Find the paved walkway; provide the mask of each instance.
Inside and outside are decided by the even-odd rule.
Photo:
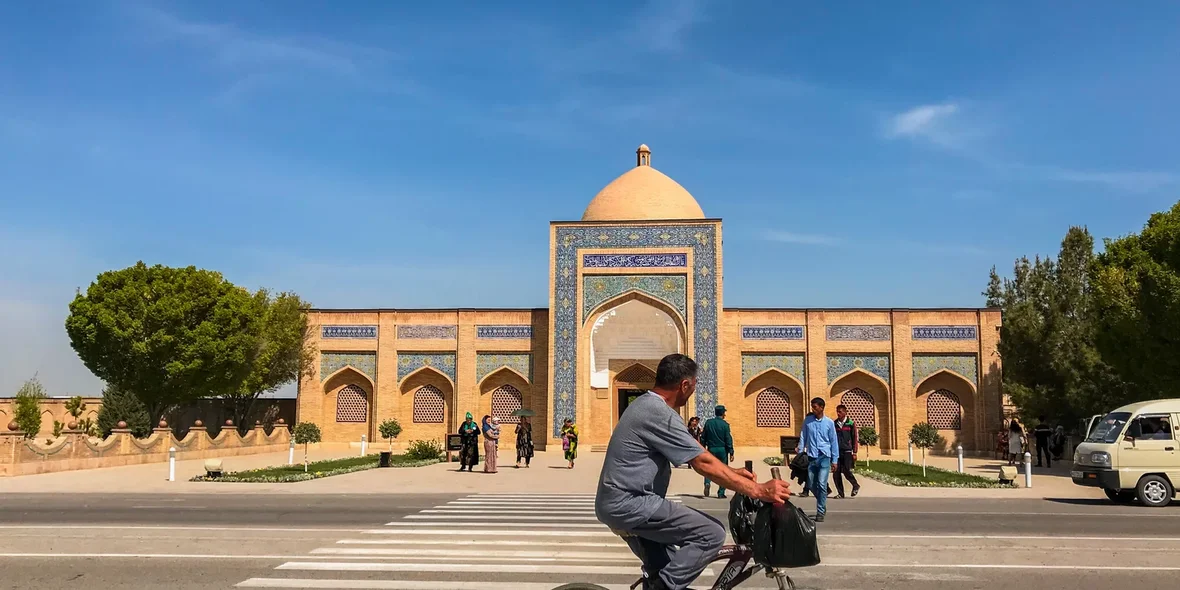
[[[457,472],[457,464],[439,464],[415,469],[377,469],[294,484],[253,484],[190,482],[189,478],[204,473],[203,460],[178,461],[176,482],[167,481],[168,463],[160,463],[6,478],[0,479],[0,493],[306,493],[310,494],[425,493],[594,493],[605,453],[584,452],[571,471],[559,452],[538,453],[529,469],[515,469],[510,458],[500,461],[502,466],[497,474]],[[1034,469],[1034,488],[1028,489],[900,488],[861,478],[863,495],[875,497],[1006,498],[1103,498],[1101,491],[1076,486],[1069,480],[1067,463],[1050,470]],[[222,458],[225,470],[232,471],[287,464],[287,453]],[[702,491],[702,478],[690,469],[675,469],[669,494],[699,495]],[[768,449],[738,450],[737,465],[748,459],[754,461],[759,480],[769,478],[770,468],[761,461]],[[1002,461],[970,458],[965,460],[966,471],[995,478]],[[311,451],[309,459],[314,460],[358,455],[359,450],[338,448]],[[928,465],[955,470],[957,461],[952,457],[928,457]],[[302,451],[297,449],[296,463],[302,460]],[[890,459],[905,460],[904,456],[893,455]],[[1023,474],[1017,480],[1023,485]]]

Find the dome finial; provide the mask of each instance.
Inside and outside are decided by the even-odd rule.
[[[651,166],[651,151],[646,144],[641,144],[637,150],[637,166]]]

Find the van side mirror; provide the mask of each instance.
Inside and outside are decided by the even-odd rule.
[[[1129,441],[1132,441],[1143,436],[1141,423],[1139,419],[1135,419],[1130,424],[1126,432],[1125,439]]]

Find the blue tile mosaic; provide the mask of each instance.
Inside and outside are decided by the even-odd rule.
[[[637,254],[583,254],[583,267],[588,268],[654,268],[687,267],[687,253],[639,253]]]
[[[829,386],[842,376],[855,369],[861,369],[882,378],[887,384],[891,384],[891,365],[889,355],[885,354],[829,354],[827,364],[828,381]]]
[[[448,377],[453,384],[456,379],[456,353],[398,353],[398,382],[418,369],[425,367],[431,367]]]
[[[321,330],[321,338],[326,339],[373,339],[377,338],[378,327],[374,325],[324,325]]]
[[[708,224],[682,225],[616,226],[579,225],[556,228],[554,250],[554,308],[550,311],[554,318],[553,400],[552,423],[554,436],[558,436],[562,420],[566,417],[576,417],[577,367],[577,348],[580,311],[578,307],[578,272],[579,250],[589,248],[607,248],[621,250],[634,250],[681,247],[692,248],[695,267],[691,273],[696,300],[690,317],[693,327],[693,353],[699,367],[695,414],[708,416],[717,399],[717,337],[718,311],[716,302],[719,289],[717,268],[716,227]]]
[[[686,277],[682,275],[585,275],[583,279],[583,322],[602,303],[627,292],[638,291],[651,296],[668,304],[678,311],[682,319],[687,318],[686,299]]]
[[[777,369],[798,379],[801,384],[806,384],[805,357],[804,353],[780,354],[742,353],[742,383],[744,387],[750,380],[769,369]]]
[[[892,329],[890,325],[828,325],[826,329],[826,340],[831,341],[890,341]]]
[[[478,353],[476,360],[476,382],[482,382],[485,377],[503,367],[507,367],[514,370],[525,378],[528,382],[532,384],[532,356],[528,353]]]
[[[942,370],[949,370],[963,377],[973,384],[978,385],[978,368],[977,355],[973,354],[915,354],[912,359],[913,375],[913,386],[918,387],[923,380]]]
[[[803,340],[805,333],[804,326],[742,326],[742,339],[749,340]]]
[[[322,352],[320,356],[320,372],[321,380],[325,380],[333,374],[346,366],[350,366],[368,377],[375,383],[377,375],[376,354],[372,352],[340,353],[336,352]]]
[[[397,337],[400,339],[455,339],[457,335],[457,326],[451,325],[399,325],[397,328]]]
[[[974,326],[912,326],[912,338],[915,340],[973,340],[977,339],[977,328]]]
[[[532,335],[532,326],[528,325],[488,325],[484,326],[476,326],[477,338],[482,339],[531,339]]]

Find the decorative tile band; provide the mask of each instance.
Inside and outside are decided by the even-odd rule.
[[[478,353],[476,360],[476,382],[482,382],[484,378],[501,368],[506,367],[514,370],[521,375],[531,384],[533,379],[532,370],[532,355],[528,353]]]
[[[889,355],[884,354],[874,355],[829,354],[827,364],[828,382],[829,386],[842,376],[855,369],[862,369],[883,379],[887,384],[891,384],[890,373],[891,364]]]
[[[377,377],[376,354],[371,352],[345,353],[323,352],[320,356],[320,369],[321,381],[325,380],[330,376],[345,367],[350,366],[368,377],[375,383]]]
[[[583,254],[583,266],[587,268],[650,268],[687,267],[687,253],[654,254],[642,253],[640,254]]]
[[[686,301],[687,281],[685,275],[589,275],[583,277],[583,321],[587,318],[600,304],[617,296],[633,290],[641,292],[667,303],[680,313],[681,318],[687,318]]]
[[[709,224],[685,225],[611,226],[559,226],[555,229],[553,302],[554,334],[552,429],[554,436],[558,436],[562,421],[567,417],[576,417],[576,400],[578,375],[577,346],[581,311],[577,307],[579,283],[578,268],[580,249],[609,248],[619,250],[639,250],[640,254],[644,248],[692,248],[694,268],[690,269],[694,294],[693,313],[688,316],[693,334],[693,355],[699,366],[695,414],[710,415],[717,398],[717,317],[716,295],[719,290],[717,269],[716,226]]]
[[[949,370],[965,378],[973,384],[978,386],[978,363],[976,354],[942,354],[938,355],[926,354],[915,354],[912,359],[913,375],[913,383],[915,387],[919,386],[925,379],[942,370]]]
[[[400,339],[455,339],[457,335],[457,326],[451,325],[399,325],[397,328],[397,337]]]
[[[805,357],[804,353],[788,354],[770,354],[742,353],[742,383],[744,387],[751,379],[769,369],[777,369],[798,379],[800,383],[806,384]]]
[[[803,340],[805,332],[804,326],[742,326],[742,339],[749,340]]]
[[[373,339],[377,338],[378,327],[375,325],[324,325],[321,330],[321,338],[326,339]]]
[[[489,325],[485,326],[477,326],[477,338],[482,339],[531,339],[532,335],[532,326],[528,325]]]
[[[973,340],[977,339],[977,328],[974,326],[912,326],[912,338],[915,340]]]
[[[398,354],[398,381],[403,380],[406,376],[423,367],[430,367],[437,370],[449,378],[453,384],[456,379],[456,353],[425,353],[419,354]]]
[[[828,325],[826,329],[826,340],[831,341],[890,341],[892,328],[888,325]]]

